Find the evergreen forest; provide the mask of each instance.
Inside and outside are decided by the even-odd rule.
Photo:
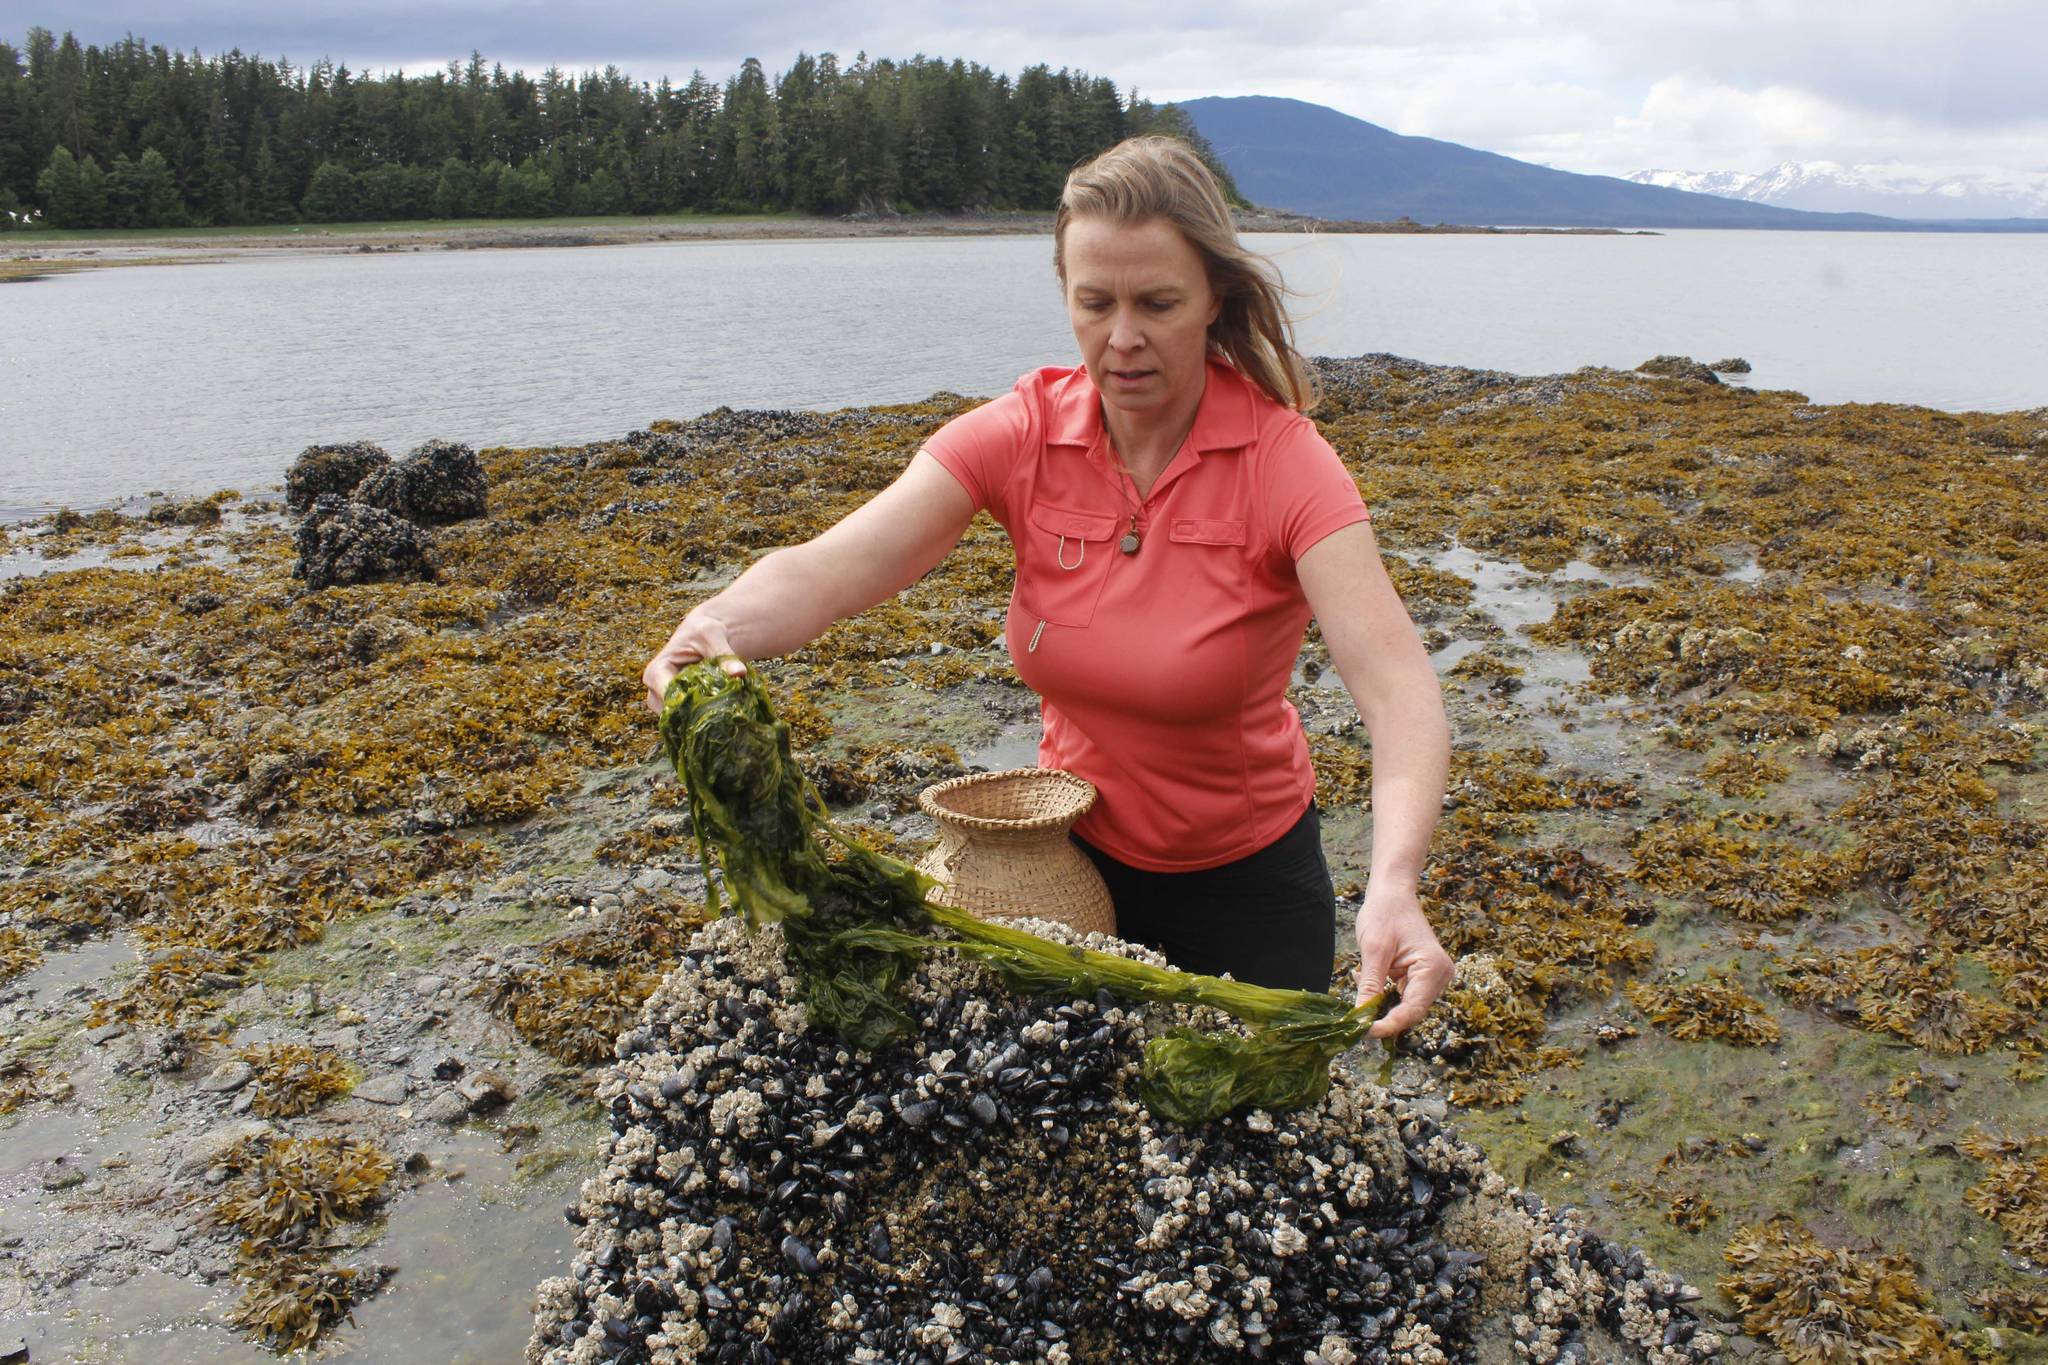
[[[774,77],[754,58],[721,83],[694,71],[686,84],[637,82],[614,66],[573,76],[552,66],[536,78],[472,57],[428,74],[358,74],[324,59],[305,67],[234,51],[208,58],[129,38],[101,48],[33,27],[20,48],[0,40],[0,227],[129,228],[445,219],[793,211],[821,214],[1049,210],[1074,163],[1134,133],[1164,133],[1188,139],[1229,187],[1229,178],[1181,110],[1123,94],[1108,78],[1037,64],[1011,77],[972,62],[917,56],[901,61],[802,54]]]

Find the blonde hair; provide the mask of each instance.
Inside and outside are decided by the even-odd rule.
[[[1069,221],[1080,216],[1101,217],[1123,226],[1161,219],[1173,225],[1202,258],[1211,288],[1222,305],[1208,332],[1208,345],[1279,404],[1303,411],[1313,408],[1319,395],[1313,371],[1294,346],[1292,325],[1282,304],[1286,290],[1272,262],[1240,245],[1228,206],[1215,176],[1186,143],[1176,138],[1153,135],[1128,138],[1071,171],[1066,181],[1055,217],[1054,270],[1065,285],[1064,234]]]

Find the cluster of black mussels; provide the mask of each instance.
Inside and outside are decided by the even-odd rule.
[[[1718,1343],[1686,1306],[1697,1293],[1506,1187],[1475,1150],[1344,1070],[1316,1104],[1284,1117],[1257,1110],[1183,1128],[1148,1109],[1141,1091],[1143,1044],[1164,1027],[1223,1024],[1215,1011],[1011,994],[986,967],[946,955],[928,960],[902,987],[917,1035],[869,1053],[813,1027],[779,929],[724,919],[703,927],[619,1050],[602,1090],[616,1136],[606,1167],[565,1213],[578,1228],[572,1274],[543,1283],[528,1359],[534,1365],[826,1362],[1283,1360],[1320,1363],[1607,1359],[1624,1342],[1626,1358],[1666,1363],[1711,1360]],[[1145,957],[1145,950],[1034,923],[1058,942]]]

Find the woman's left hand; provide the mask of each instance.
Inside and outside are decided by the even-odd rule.
[[[1387,888],[1370,887],[1358,914],[1355,933],[1361,957],[1357,973],[1358,1001],[1363,1003],[1392,983],[1402,996],[1398,1005],[1374,1023],[1367,1036],[1384,1039],[1403,1032],[1418,1022],[1453,978],[1454,962],[1441,946],[1412,887]]]

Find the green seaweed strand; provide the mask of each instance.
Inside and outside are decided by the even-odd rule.
[[[908,1036],[913,1026],[897,989],[925,955],[947,948],[976,958],[1019,994],[1085,996],[1105,990],[1120,1001],[1212,1006],[1251,1026],[1249,1035],[1177,1029],[1151,1041],[1145,1051],[1142,1091],[1152,1110],[1181,1123],[1201,1123],[1245,1107],[1284,1111],[1313,1103],[1327,1091],[1329,1062],[1359,1041],[1388,1001],[1385,992],[1352,1009],[1328,993],[1272,989],[1155,966],[1110,954],[1064,945],[927,900],[933,881],[840,832],[791,754],[789,733],[752,672],[729,675],[713,660],[690,665],[669,685],[659,726],[668,754],[687,790],[713,911],[719,908],[709,850],[716,849],[736,911],[754,925],[780,923],[812,1017],[859,1048],[874,1049]]]

